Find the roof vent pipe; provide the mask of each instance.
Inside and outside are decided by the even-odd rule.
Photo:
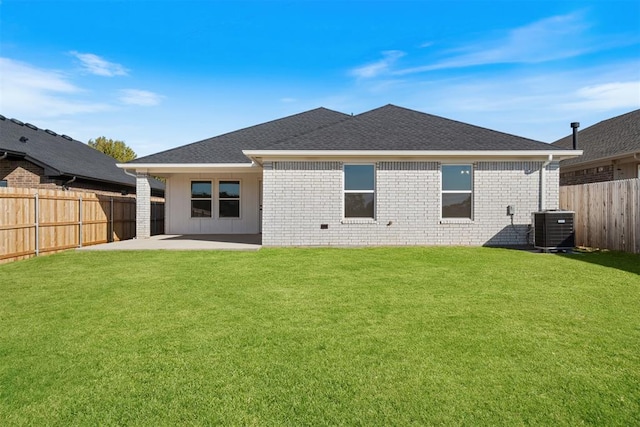
[[[577,149],[578,128],[580,125],[580,123],[578,122],[572,122],[570,125],[573,131],[572,142],[573,140],[573,150],[577,150],[578,148]]]

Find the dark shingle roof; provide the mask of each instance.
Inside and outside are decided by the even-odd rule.
[[[457,151],[486,150],[555,150],[549,144],[488,129],[420,112],[392,105],[388,105],[355,116],[349,120],[300,136],[269,145],[266,150],[412,150],[453,150]]]
[[[131,163],[250,163],[249,159],[243,155],[242,150],[251,149],[262,149],[272,143],[306,133],[350,118],[351,116],[324,108],[319,108],[243,129],[151,155],[136,159]]]
[[[14,119],[8,119],[0,115],[0,152],[7,152],[11,155],[20,156],[44,168],[46,176],[75,176],[79,178],[116,184],[120,184],[135,188],[136,184],[135,178],[124,173],[124,171],[116,166],[116,160],[85,144],[70,137],[58,135],[54,132],[40,129],[33,125]],[[164,184],[152,179],[152,188],[164,191]],[[19,140],[27,138],[25,143]]]
[[[432,150],[455,150],[460,151],[483,150],[553,150],[557,148],[545,143],[391,105],[387,105],[355,116],[351,116],[324,108],[320,108],[236,131],[137,159],[130,163],[156,163],[160,164],[181,163],[249,163],[248,159],[241,150]]]
[[[583,155],[579,158],[563,160],[561,165],[567,165],[578,164],[592,161],[603,158],[640,151],[640,109],[599,122],[599,123],[578,131],[578,145],[577,149],[583,150]],[[552,143],[553,146],[565,149],[572,149],[572,134]]]

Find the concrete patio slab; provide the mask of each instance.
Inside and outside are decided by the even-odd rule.
[[[108,243],[79,248],[76,250],[87,251],[128,250],[249,250],[257,250],[261,248],[261,234],[243,234],[241,235],[161,235],[153,236],[148,239],[134,239]]]

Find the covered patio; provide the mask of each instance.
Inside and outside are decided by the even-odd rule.
[[[86,251],[132,250],[237,250],[254,251],[261,248],[262,238],[262,234],[210,234],[188,235],[168,235],[158,235],[145,239],[132,239],[78,248],[77,250]]]

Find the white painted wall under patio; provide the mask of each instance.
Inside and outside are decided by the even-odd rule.
[[[166,203],[165,234],[254,234],[259,233],[259,185],[262,175],[258,173],[190,173],[168,175],[166,191]],[[221,180],[240,180],[240,218],[218,218],[218,210],[217,183]],[[191,181],[212,181],[213,200],[212,207],[213,214],[211,218],[191,218]]]

